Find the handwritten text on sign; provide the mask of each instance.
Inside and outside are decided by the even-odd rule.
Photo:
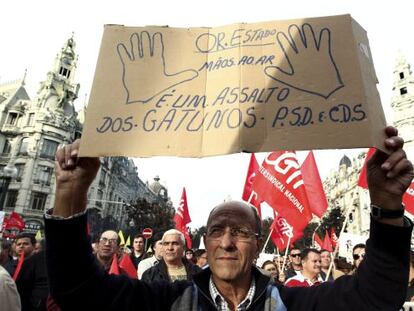
[[[386,125],[375,86],[376,80],[365,33],[348,15],[323,18],[254,24],[240,24],[211,29],[202,28],[178,29],[163,27],[134,28],[119,26],[106,26],[93,86],[83,138],[94,143],[82,146],[81,153],[85,155],[133,155],[137,156],[166,155],[201,156],[246,151],[267,151],[281,149],[300,149],[371,146],[380,141],[372,138]],[[346,135],[348,139],[338,139]]]

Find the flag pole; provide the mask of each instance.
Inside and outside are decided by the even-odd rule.
[[[333,259],[337,257],[336,256],[339,250],[339,239],[342,234],[344,231],[347,224],[349,220],[349,216],[350,212],[352,206],[349,206],[346,210],[346,216],[340,232],[338,237],[338,241],[335,247],[334,251],[332,255]],[[326,282],[333,268],[334,262],[332,259],[327,273],[325,279]]]
[[[283,262],[282,267],[282,271],[284,270],[286,263],[288,253],[291,239],[291,237],[288,238],[288,243],[286,248]]]
[[[272,227],[267,238],[263,248],[262,249],[261,253],[262,251],[263,253],[268,243],[270,238],[273,231],[273,227]]]

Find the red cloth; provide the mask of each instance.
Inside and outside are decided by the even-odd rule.
[[[338,238],[333,227],[331,229],[331,239],[332,247],[335,248],[337,246],[338,242]]]
[[[271,238],[275,246],[281,251],[285,250],[288,246],[290,247],[295,241],[299,239],[303,236],[303,232],[298,231],[293,228],[283,217],[275,216],[274,220],[271,226],[272,233],[271,234]]]
[[[176,225],[176,229],[180,231],[184,234],[186,240],[187,248],[192,248],[192,241],[187,229],[187,224],[191,222],[187,201],[186,192],[185,188],[183,188],[182,196],[180,202],[178,209],[174,217],[174,221]]]
[[[261,219],[261,206],[260,208],[261,201],[259,197],[255,191],[253,191],[253,183],[258,171],[259,167],[259,166],[254,153],[252,153],[250,159],[249,165],[247,173],[244,187],[242,197],[243,200],[247,202],[256,207],[257,211]]]
[[[312,217],[300,168],[295,153],[286,151],[271,152],[263,162],[253,183],[253,190],[258,193],[259,197],[270,205],[279,215],[287,220],[289,224],[295,228],[298,232],[302,232],[305,228]]]
[[[134,266],[130,257],[128,254],[124,253],[120,261],[119,266],[130,278],[137,278],[137,271]]]
[[[322,249],[324,249],[330,252],[332,252],[333,251],[331,239],[330,239],[328,231],[326,231],[322,247]]]
[[[20,230],[18,231],[22,231],[25,227],[25,223],[22,217],[17,213],[13,211],[8,218],[5,218],[4,221],[3,228],[7,230],[12,228],[16,228]]]
[[[362,168],[360,174],[358,182],[358,186],[359,186],[365,189],[368,189],[367,178],[366,172],[367,168],[366,169],[368,160],[372,157],[376,150],[375,148],[369,148]]]
[[[119,270],[117,255],[115,254],[114,253],[113,258],[109,272],[108,272],[109,274],[120,275],[120,268]]]
[[[314,244],[315,244],[314,246],[316,249],[321,250],[323,247],[323,243],[322,239],[318,236],[319,235],[315,233],[314,238]]]
[[[328,204],[319,173],[314,156],[313,152],[311,150],[302,164],[301,169],[302,174],[308,198],[313,198],[309,202],[310,209],[315,216],[322,218],[328,208]]]
[[[284,285],[287,287],[306,287],[315,286],[321,284],[322,280],[319,280],[313,283],[307,279],[301,274],[299,274],[295,276],[291,278],[290,278],[286,281]]]
[[[403,197],[403,202],[405,206],[406,211],[413,215],[414,217],[414,182],[412,182]]]
[[[25,257],[24,252],[22,252],[19,257],[17,266],[12,277],[14,281],[16,281],[18,277],[24,261]]]

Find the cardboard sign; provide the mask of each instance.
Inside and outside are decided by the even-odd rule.
[[[349,15],[248,24],[237,24],[216,28],[197,28],[183,29],[163,27],[147,27],[141,28],[107,25],[104,32],[83,133],[81,156],[143,156],[166,155],[198,157],[247,151],[252,152],[377,146],[382,149],[385,120],[376,86],[377,80],[366,33]]]

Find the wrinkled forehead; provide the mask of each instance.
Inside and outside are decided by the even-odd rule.
[[[101,238],[114,239],[118,239],[118,234],[114,231],[106,231],[102,233]]]
[[[207,224],[207,228],[212,226],[246,227],[255,230],[255,218],[252,211],[248,206],[242,205],[235,205],[229,204],[227,205],[223,204],[213,209],[209,217]]]
[[[179,235],[177,234],[169,234],[164,236],[163,242],[180,242],[181,244],[181,240]]]

